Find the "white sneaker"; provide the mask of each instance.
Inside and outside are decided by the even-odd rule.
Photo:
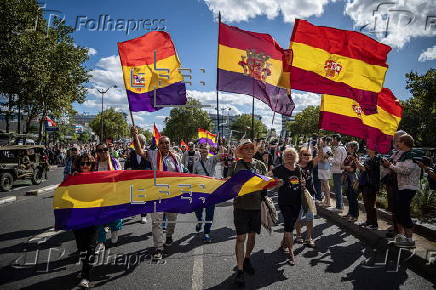
[[[82,288],[89,288],[89,280],[86,279],[82,279],[79,284],[78,286]]]
[[[114,245],[115,244],[118,242],[118,231],[112,231],[111,234],[111,241]]]
[[[147,222],[147,218],[144,216],[145,217],[141,217],[141,224],[146,224]]]
[[[105,247],[104,243],[98,243],[95,249],[95,254],[97,254],[97,255],[105,251]]]

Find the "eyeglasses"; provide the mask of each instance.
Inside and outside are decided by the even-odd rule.
[[[313,155],[309,154],[303,154],[303,156],[308,156],[309,157]]]
[[[104,152],[108,152],[109,149],[106,147],[104,148],[102,148],[95,150],[99,153]]]
[[[92,162],[80,162],[80,166],[82,166],[83,167],[84,166],[88,166],[89,168],[92,164]]]

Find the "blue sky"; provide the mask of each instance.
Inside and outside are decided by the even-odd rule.
[[[385,87],[390,88],[399,99],[410,98],[410,93],[405,88],[405,73],[412,71],[423,73],[436,65],[436,19],[426,17],[436,14],[436,0],[397,1],[398,3],[379,6],[380,16],[373,16],[373,12],[382,1],[365,0],[345,1],[315,0],[295,0],[291,1],[269,0],[199,0],[121,1],[109,0],[83,1],[56,0],[58,1],[45,1],[46,8],[61,11],[56,13],[65,18],[67,24],[76,28],[73,35],[77,45],[90,48],[90,59],[86,64],[92,75],[86,103],[74,107],[80,112],[96,113],[100,110],[101,98],[94,88],[102,88],[116,84],[120,89],[111,89],[105,96],[105,108],[110,106],[127,112],[128,108],[117,52],[117,42],[128,40],[147,33],[143,28],[132,31],[93,31],[92,22],[106,15],[115,21],[161,19],[174,42],[183,66],[192,69],[193,85],[187,87],[189,95],[213,107],[215,100],[217,36],[216,12],[221,10],[224,22],[248,30],[270,34],[284,47],[288,47],[295,18],[306,19],[316,25],[330,26],[342,29],[357,30],[365,24],[369,24],[363,32],[393,47],[388,57],[389,69],[386,76]],[[220,93],[220,101],[224,107],[231,108],[230,114],[251,112],[251,97],[224,93]],[[135,113],[135,121],[143,127],[148,127],[155,122],[162,128],[164,118],[169,115],[170,108],[151,113],[145,112]],[[319,104],[319,96],[312,93],[293,91],[293,99],[297,106],[295,111],[299,111],[308,105]],[[271,127],[272,113],[265,104],[256,101],[256,113],[261,114],[267,126]],[[370,33],[369,28],[376,26],[377,31],[384,27],[387,16],[391,17],[387,35]],[[409,11],[409,14],[396,15],[389,11],[400,9]],[[281,130],[280,116],[273,125],[276,129]],[[204,68],[207,72],[201,73],[199,68]],[[199,81],[204,81],[206,85],[201,85]]]

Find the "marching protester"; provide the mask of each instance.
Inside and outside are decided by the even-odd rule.
[[[346,194],[348,201],[349,207],[347,215],[345,217],[348,221],[352,222],[356,222],[358,218],[359,214],[358,199],[358,189],[359,181],[357,177],[357,166],[356,161],[358,157],[357,153],[359,149],[359,145],[357,141],[352,141],[347,143],[346,147],[348,154],[345,160],[343,165],[344,169],[343,177],[346,190]]]
[[[415,242],[412,238],[414,225],[410,215],[410,206],[413,198],[419,188],[421,171],[418,165],[413,159],[414,156],[412,150],[414,144],[414,140],[408,133],[398,138],[398,149],[404,153],[401,156],[395,164],[386,159],[382,160],[384,166],[395,172],[397,176],[398,190],[395,196],[394,209],[398,224],[398,234],[395,238],[395,243],[400,246],[414,246]]]
[[[91,279],[91,270],[94,263],[95,257],[95,250],[97,241],[98,231],[99,226],[92,226],[88,227],[82,228],[73,231],[76,241],[79,254],[85,253],[85,257],[82,259],[81,257],[82,265],[81,276],[81,280],[78,286],[84,288],[89,288],[89,283]],[[75,159],[75,167],[78,173],[86,173],[95,170],[95,159],[90,153],[86,153]]]
[[[127,158],[125,164],[124,169],[127,170],[151,170],[151,164],[147,159],[142,156],[138,154],[137,154],[135,150],[130,150]],[[142,134],[138,134],[138,139],[139,145],[143,150],[145,149],[146,141],[146,137]],[[141,223],[145,224],[147,222],[146,215],[147,214],[141,214]],[[133,135],[132,138],[134,138]]]
[[[96,148],[97,157],[96,160],[96,171],[107,171],[118,170],[120,169],[120,165],[117,160],[109,155],[109,147],[105,144],[99,144]],[[107,225],[99,227],[97,248],[96,252],[104,252],[105,248],[106,238],[106,232],[110,230],[111,232],[111,240],[112,244],[116,244],[118,241],[119,232],[123,225],[123,219],[117,219]]]
[[[183,172],[183,166],[180,161],[181,160],[170,151],[170,139],[165,136],[161,136],[158,141],[157,150],[152,150],[144,151],[141,147],[138,138],[138,129],[132,126],[131,129],[131,133],[133,137],[135,150],[137,154],[150,161],[153,170],[176,172]],[[173,238],[172,236],[175,230],[177,217],[177,213],[159,212],[154,212],[151,214],[152,222],[152,230],[153,242],[155,249],[152,256],[153,260],[158,260],[162,259],[164,242],[163,244],[163,231],[161,225],[162,224],[164,213],[168,220],[168,225],[166,231],[166,235],[165,246],[170,246],[173,242]]]
[[[332,210],[341,213],[344,207],[343,201],[342,190],[342,177],[343,169],[342,167],[346,157],[347,157],[347,153],[346,148],[342,145],[341,140],[341,134],[336,134],[332,136],[332,148],[333,152],[332,165],[332,170],[331,168],[333,179],[333,192],[335,193],[336,201],[336,208]]]
[[[217,164],[221,158],[220,154],[208,157],[209,151],[209,144],[200,144],[200,160],[196,161],[193,166],[193,173],[196,174],[214,177],[215,173],[215,168]],[[195,211],[195,214],[199,222],[205,222],[204,227],[204,232],[203,241],[206,243],[211,243],[210,231],[212,226],[213,216],[214,218],[215,205],[212,205],[205,208],[201,208]],[[198,223],[195,228],[195,229],[198,234],[201,230],[203,225],[202,223]],[[203,212],[205,212],[205,217],[203,221]]]
[[[296,236],[295,243],[304,243],[306,246],[314,248],[315,244],[312,238],[313,228],[313,224],[314,214],[308,210],[304,211],[303,206],[300,211],[299,217],[295,225],[296,232]],[[316,162],[312,157],[310,151],[306,148],[301,148],[299,154],[299,159],[297,164],[300,167],[303,178],[305,181],[305,187],[309,192],[313,198],[311,202],[314,203],[315,193],[313,182],[312,173],[314,165]],[[304,241],[301,234],[301,230],[303,223],[307,226],[306,235]],[[315,206],[313,203],[312,205],[314,208]]]
[[[74,172],[75,159],[76,159],[78,155],[78,151],[77,147],[72,147],[68,152],[65,163],[64,172],[64,179],[73,172]]]
[[[278,191],[278,205],[283,216],[284,226],[284,232],[283,239],[281,243],[281,248],[289,250],[289,258],[288,263],[291,265],[295,265],[295,259],[293,251],[293,238],[292,234],[297,220],[301,210],[302,202],[301,198],[304,185],[301,168],[297,164],[299,160],[298,154],[294,148],[287,148],[283,153],[283,164],[273,169],[272,173],[274,177],[279,179],[283,182]]]
[[[329,181],[332,177],[330,160],[333,154],[330,146],[331,138],[329,137],[325,137],[320,139],[318,143],[318,154],[316,158],[318,167],[318,178],[321,184],[321,189],[324,194],[324,200],[323,205],[327,207],[331,207],[330,194],[330,188]]]
[[[359,181],[359,186],[362,193],[366,214],[366,222],[361,225],[371,230],[378,230],[376,203],[376,198],[380,188],[380,156],[378,156],[376,151],[369,149],[367,149],[368,158],[364,161],[363,165],[358,158],[354,158],[355,163],[360,172]]]
[[[255,245],[255,234],[260,234],[261,226],[261,211],[262,191],[257,191],[247,195],[234,198],[234,222],[237,236],[236,239],[235,252],[237,263],[237,273],[234,281],[242,287],[245,283],[244,273],[254,275],[255,270],[251,263],[250,257]],[[242,170],[249,170],[255,173],[264,175],[268,172],[263,162],[253,158],[255,153],[255,147],[250,139],[242,139],[238,147],[236,153],[241,159],[228,169],[228,177],[231,177],[238,172]]]

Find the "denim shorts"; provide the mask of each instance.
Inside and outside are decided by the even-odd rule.
[[[298,218],[298,220],[303,221],[313,221],[314,217],[314,214],[311,212],[306,212],[305,214],[303,208],[301,208]]]

